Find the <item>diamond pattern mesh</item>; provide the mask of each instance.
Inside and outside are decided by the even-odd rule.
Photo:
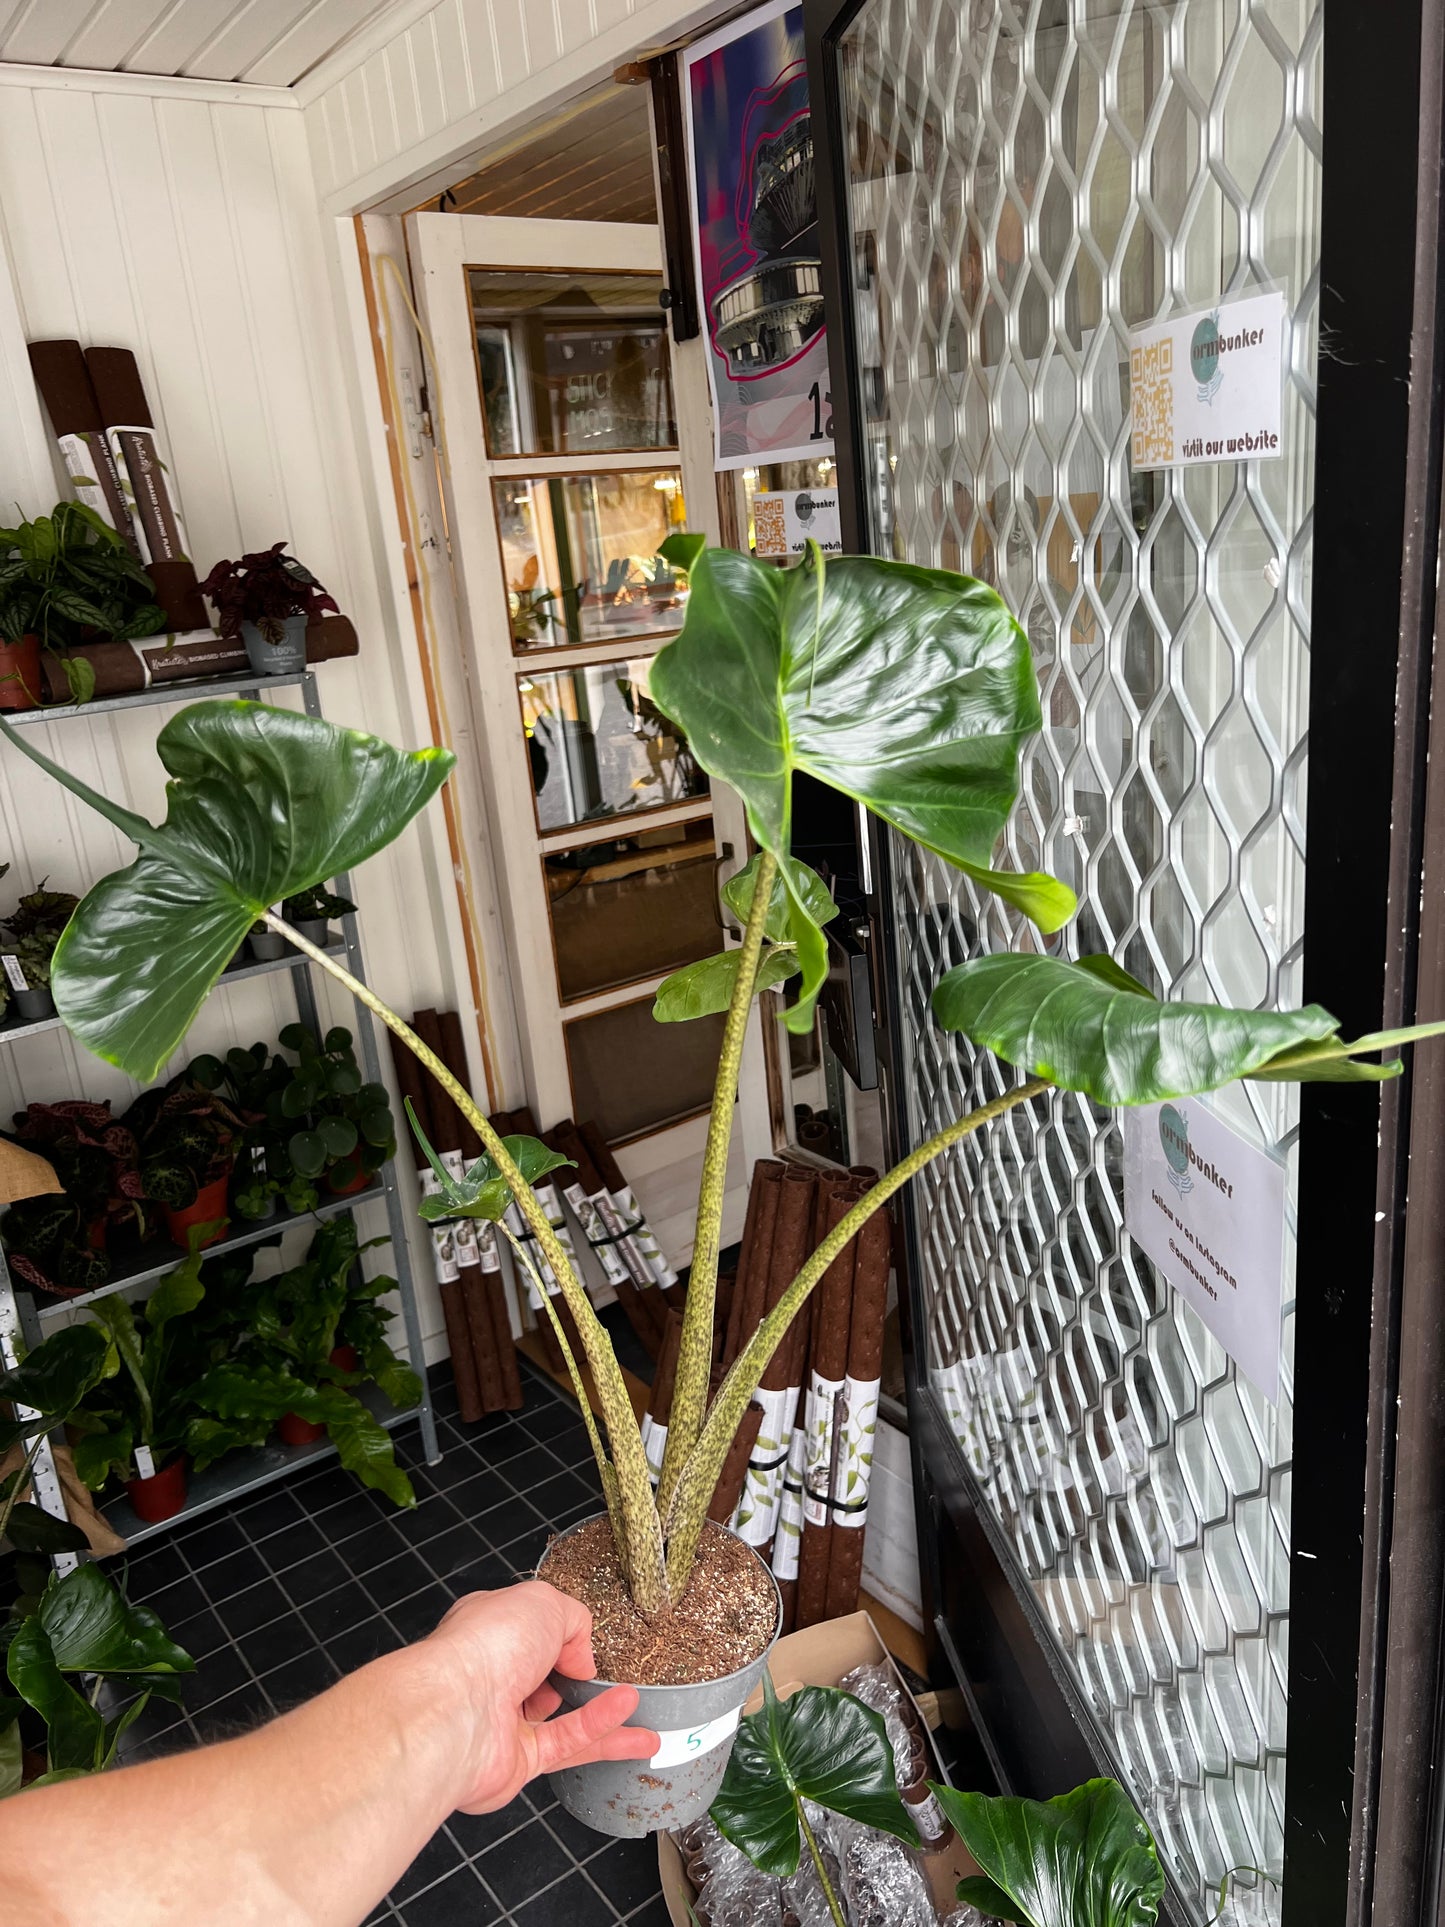
[[[1008,853],[1019,869],[1043,864],[1072,883],[1085,904],[1065,948],[1108,951],[1160,993],[1257,1005],[1299,1001],[1319,202],[1320,0],[867,0],[841,50],[859,357],[875,547],[912,560],[963,569],[995,584],[1029,633],[1043,692],[1046,729],[1029,754]],[[997,1522],[1182,1889],[1200,1905],[1230,1866],[1281,1869],[1288,1659],[1292,1250],[1284,1300],[1284,1391],[1271,1407],[1123,1232],[1121,1135],[1111,1114],[1065,1094],[1009,1115],[914,1186],[929,1319],[930,1376]],[[1285,289],[1290,313],[1282,459],[1137,475],[1128,462],[1127,329],[1263,285]],[[976,953],[1037,940],[937,859],[899,841],[894,855],[915,1140],[1005,1087],[999,1067],[933,1027],[927,998],[941,971]],[[1250,1086],[1216,1100],[1237,1127],[1289,1152],[1297,1115],[1290,1090]],[[1265,1882],[1233,1896],[1227,1921],[1277,1923],[1279,1888]]]

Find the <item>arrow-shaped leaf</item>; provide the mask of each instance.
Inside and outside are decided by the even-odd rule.
[[[499,1221],[512,1201],[512,1193],[496,1162],[484,1152],[459,1180],[446,1171],[426,1136],[408,1098],[404,1105],[413,1130],[440,1184],[439,1191],[421,1200],[419,1215],[428,1223],[463,1216]],[[529,1185],[552,1170],[575,1163],[534,1138],[526,1136],[504,1137],[503,1145]]]
[[[656,992],[652,1016],[656,1021],[665,1023],[685,1021],[728,1010],[740,967],[741,949],[733,949],[685,966],[666,978]],[[775,988],[797,973],[801,965],[794,945],[786,944],[765,950],[755,977],[754,995]]]

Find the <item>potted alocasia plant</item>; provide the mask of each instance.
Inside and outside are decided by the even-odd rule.
[[[436,748],[409,753],[318,719],[244,702],[199,702],[168,721],[156,746],[170,777],[168,820],[159,826],[92,790],[0,722],[15,744],[138,845],[137,861],[93,886],[61,938],[51,974],[58,1013],[81,1042],[142,1081],[156,1076],[254,919],[280,930],[370,1007],[440,1083],[476,1128],[485,1152],[460,1180],[441,1171],[423,1215],[500,1217],[513,1198],[572,1319],[597,1395],[603,1430],[583,1405],[607,1510],[551,1547],[543,1572],[594,1606],[601,1672],[642,1689],[636,1721],[668,1735],[656,1760],[591,1767],[583,1813],[608,1831],[638,1834],[700,1814],[717,1790],[740,1709],[777,1630],[771,1574],[705,1515],[728,1449],[767,1364],[824,1271],[862,1225],[934,1157],[1054,1085],[1123,1105],[1212,1090],[1236,1078],[1380,1080],[1400,1065],[1363,1061],[1443,1026],[1344,1040],[1326,1011],[1253,1011],[1159,1002],[1108,958],[1070,961],[1029,948],[959,966],[939,986],[935,1013],[1023,1071],[1014,1087],[915,1146],[822,1240],[711,1395],[709,1374],[723,1196],[739,1066],[753,999],[762,986],[800,979],[785,1025],[806,1032],[827,970],[828,892],[790,850],[792,778],[800,770],[848,795],[1016,909],[1046,936],[1069,922],[1076,899],[1056,878],[994,869],[991,859],[1019,793],[1019,748],[1042,724],[1028,640],[991,588],[953,573],[860,556],[825,561],[816,545],[791,569],[675,536],[665,553],[690,576],[685,626],[652,662],[651,698],[684,732],[700,767],[741,794],[759,852],[729,893],[746,925],[740,947],[677,973],[657,999],[663,1021],[725,1009],[672,1414],[657,1490],[612,1343],[529,1182],[558,1160],[535,1140],[502,1141],[464,1087],[399,1017],[325,952],[297,935],[268,907],[360,862],[391,841],[440,789],[454,759]],[[574,1705],[603,1686],[558,1679],[558,1690]],[[723,1607],[732,1615],[728,1638],[711,1638]],[[705,1727],[706,1746],[669,1751]]]
[[[251,670],[261,676],[296,674],[306,668],[306,630],[310,620],[328,610],[336,613],[338,605],[296,558],[283,555],[286,544],[282,540],[266,551],[243,554],[239,560],[221,559],[198,587],[215,604],[221,636],[243,640]]]

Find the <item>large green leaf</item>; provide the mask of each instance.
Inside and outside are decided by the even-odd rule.
[[[23,1747],[18,1719],[11,1717],[0,1728],[0,1800],[21,1789],[23,1774]]]
[[[91,1315],[107,1332],[134,1384],[141,1415],[142,1438],[149,1440],[153,1425],[153,1410],[151,1390],[146,1373],[141,1339],[133,1308],[122,1296],[114,1295],[97,1301],[91,1308]]]
[[[192,1389],[196,1405],[219,1418],[276,1421],[292,1411],[312,1424],[323,1419],[319,1391],[305,1381],[273,1366],[230,1361],[212,1366]]]
[[[171,1319],[194,1311],[205,1298],[205,1288],[200,1276],[205,1253],[198,1247],[202,1227],[192,1227],[189,1234],[194,1247],[186,1259],[159,1282],[145,1302],[144,1310],[148,1332],[147,1352],[158,1343],[166,1325]]]
[[[58,1011],[69,1029],[89,1048],[143,1082],[155,1077],[184,1036],[200,1005],[249,929],[269,906],[361,862],[392,841],[443,784],[455,759],[442,749],[403,752],[371,736],[290,711],[237,700],[195,703],[172,718],[157,738],[157,752],[170,775],[167,820],[158,827],[92,791],[3,723],[11,742],[114,823],[141,848],[137,862],[97,883],[77,908],[55,952],[51,986]]]
[[[793,897],[801,903],[810,920],[821,928],[838,915],[838,908],[824,880],[800,859],[789,858],[775,871],[764,929],[764,938],[772,944],[790,939],[790,910]],[[752,907],[761,855],[754,855],[747,865],[727,880],[720,893],[723,902],[743,924],[747,923]]]
[[[12,1507],[6,1527],[7,1535],[13,1547],[19,1551],[49,1555],[88,1549],[89,1542],[83,1530],[68,1519],[46,1511],[36,1503],[22,1502]]]
[[[1007,954],[985,956],[947,972],[933,992],[932,1007],[938,1022],[1031,1074],[1109,1105],[1133,1105],[1213,1090],[1238,1078],[1258,1075],[1282,1054],[1335,1037],[1337,1022],[1318,1005],[1288,1012],[1256,1011],[1156,1000],[1106,960],[1087,959],[1075,964],[1051,956]]]
[[[414,1489],[406,1473],[395,1463],[392,1436],[357,1398],[337,1385],[320,1387],[321,1417],[342,1466],[356,1476],[364,1485],[380,1491],[401,1508],[417,1504]]]
[[[1053,877],[992,872],[988,861],[1017,797],[1019,749],[1042,722],[1028,641],[993,590],[964,576],[866,556],[829,560],[812,544],[799,565],[783,569],[724,548],[694,555],[684,630],[654,658],[648,682],[653,701],[682,727],[700,765],[741,793],[758,844],[782,858],[790,854],[792,777],[800,769],[852,797],[1053,931],[1074,913],[1073,893]],[[811,1027],[813,1002],[826,974],[826,947],[789,877],[790,929],[803,971],[802,998],[787,1020],[796,1030]]]
[[[52,1423],[65,1418],[106,1374],[111,1349],[106,1334],[89,1324],[68,1327],[54,1334],[28,1354],[15,1369],[0,1373],[0,1401],[14,1401],[32,1408]]]
[[[50,1644],[56,1665],[64,1672],[134,1673],[173,1673],[193,1671],[195,1661],[168,1637],[154,1611],[128,1603],[114,1583],[97,1564],[82,1564],[63,1578],[53,1577],[40,1603],[38,1618]]]
[[[404,1105],[413,1130],[439,1182],[439,1190],[421,1201],[418,1214],[429,1223],[464,1216],[500,1221],[512,1199],[512,1192],[494,1160],[485,1151],[459,1180],[447,1172],[426,1137],[408,1098]],[[554,1169],[573,1165],[574,1161],[554,1151],[540,1141],[529,1136],[509,1136],[501,1141],[529,1186]]]
[[[738,948],[684,966],[666,978],[656,991],[652,1015],[655,1021],[666,1023],[685,1021],[728,1010],[736,983],[742,954]],[[794,945],[786,944],[769,947],[762,956],[755,979],[754,995],[779,986],[800,970],[799,959]]]
[[[1049,1802],[981,1795],[938,1785],[934,1788],[947,1816],[986,1876],[985,1882],[964,1881],[958,1896],[989,1912],[990,1886],[1008,1896],[1018,1910],[1004,1917],[1021,1919],[1031,1927],[1154,1927],[1166,1882],[1148,1829],[1115,1780],[1095,1779]]]
[[[48,1763],[52,1769],[90,1771],[98,1765],[104,1742],[104,1719],[63,1675],[48,1635],[38,1616],[32,1615],[23,1620],[11,1641],[6,1659],[9,1682],[46,1723]]]
[[[806,1687],[780,1702],[764,1669],[764,1707],[741,1721],[723,1782],[709,1812],[718,1829],[765,1872],[784,1878],[796,1872],[800,1851],[799,1811],[804,1798],[917,1847],[918,1837],[897,1791],[893,1751],[881,1716],[850,1695],[835,1688]]]

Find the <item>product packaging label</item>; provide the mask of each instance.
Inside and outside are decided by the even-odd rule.
[[[833,1521],[853,1529],[865,1525],[875,1437],[880,1380],[862,1381],[847,1376],[844,1381],[843,1429],[842,1448],[837,1459],[837,1475],[833,1498]]]
[[[658,1734],[661,1744],[658,1751],[647,1763],[652,1768],[675,1766],[705,1754],[732,1737],[738,1728],[741,1712],[740,1707],[711,1721],[690,1729],[663,1730]]]
[[[798,1387],[787,1387],[777,1390],[757,1389],[752,1400],[763,1408],[763,1417],[747,1470],[743,1492],[735,1516],[734,1528],[745,1542],[757,1546],[766,1545],[776,1531],[783,1492],[784,1476],[798,1399]]]
[[[844,1380],[829,1380],[814,1371],[811,1376],[807,1397],[805,1420],[806,1444],[804,1475],[804,1514],[808,1523],[818,1526],[826,1524],[829,1518],[830,1478],[835,1400],[843,1388]]]

